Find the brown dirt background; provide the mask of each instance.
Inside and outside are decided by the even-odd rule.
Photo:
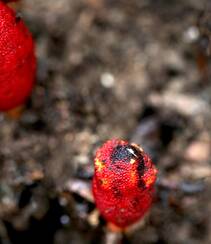
[[[211,163],[210,159],[211,137],[211,96],[209,42],[211,30],[211,6],[206,5],[206,1],[190,0],[185,1],[179,0],[147,0],[27,0],[15,5],[35,37],[38,62],[36,86],[20,120],[14,121],[0,114],[0,243],[5,244],[28,243],[62,244],[77,243],[134,243],[207,244],[211,243]],[[109,138],[120,138],[139,143],[152,157],[159,170],[155,203],[149,215],[137,230],[117,240],[117,235],[110,237],[103,220],[93,213],[95,205],[81,193],[90,194],[86,187],[90,184],[93,172],[93,159],[96,148]]]

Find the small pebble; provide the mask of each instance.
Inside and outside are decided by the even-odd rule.
[[[185,42],[190,43],[195,41],[199,38],[200,32],[199,34],[199,30],[196,26],[192,26],[188,28],[185,32],[183,37]]]
[[[101,76],[101,77],[100,81],[102,85],[106,88],[110,88],[114,86],[115,79],[113,75],[111,73],[105,72],[107,73],[103,73]]]
[[[62,215],[60,219],[60,221],[62,225],[66,225],[69,224],[70,220],[69,216],[67,215]]]

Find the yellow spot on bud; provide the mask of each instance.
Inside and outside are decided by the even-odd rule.
[[[101,183],[103,187],[104,186],[108,185],[108,181],[105,179],[101,179]]]
[[[135,159],[131,159],[130,162],[130,164],[133,164],[137,161]]]
[[[131,170],[130,176],[132,184],[133,183],[135,183],[137,179],[136,174],[137,173],[133,170]]]
[[[97,159],[96,158],[95,163],[96,169],[99,171],[103,171],[101,170],[105,167],[103,162],[102,162]]]
[[[146,187],[150,186],[153,182],[154,184],[155,177],[149,177],[145,182]]]

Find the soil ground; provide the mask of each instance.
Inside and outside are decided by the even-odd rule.
[[[21,14],[35,38],[38,63],[36,86],[21,118],[17,122],[0,114],[0,243],[6,244],[27,243],[63,244],[76,243],[135,243],[206,244],[211,243],[211,170],[210,152],[211,144],[211,101],[210,58],[211,8],[208,1],[188,0],[156,0],[122,0],[118,1],[110,0],[24,0],[14,6]],[[96,149],[109,138],[121,138],[140,144],[152,157],[159,170],[155,203],[152,209],[137,231],[119,238],[118,234],[112,235],[105,229],[105,223],[96,213],[95,204],[90,200],[89,189],[93,172],[93,159]]]

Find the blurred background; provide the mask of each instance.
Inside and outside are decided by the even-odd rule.
[[[211,140],[211,66],[210,62],[211,14],[211,5],[209,1],[187,0],[118,0],[24,0],[12,6],[18,10],[35,37],[38,62],[36,86],[23,114],[17,122],[0,115],[0,244],[29,244],[40,243],[51,244],[110,243],[205,244],[211,243],[211,162],[210,158]],[[96,150],[106,139],[121,138],[140,144],[152,157],[159,170],[155,203],[150,213],[137,230],[123,237],[108,232],[94,205],[90,191],[90,186],[93,173],[93,158]]]

